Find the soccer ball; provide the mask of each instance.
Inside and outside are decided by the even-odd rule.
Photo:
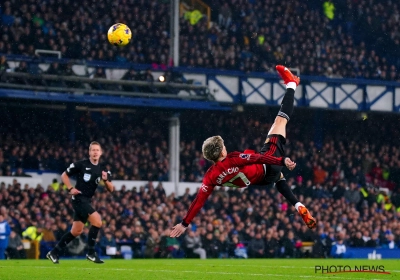
[[[118,23],[113,25],[109,28],[107,36],[108,36],[108,40],[112,45],[119,46],[124,46],[128,44],[130,42],[132,35],[131,31],[127,25],[120,23]]]

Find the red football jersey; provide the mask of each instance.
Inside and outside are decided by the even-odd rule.
[[[284,166],[284,158],[280,157],[275,157],[268,154],[261,154],[233,152],[228,154],[226,158],[216,163],[209,168],[204,177],[202,185],[195,199],[192,203],[186,215],[183,220],[183,224],[187,226],[197,214],[203,206],[205,202],[216,186],[234,187],[239,188],[246,187],[252,184],[258,184],[263,181],[265,173],[263,164],[276,165]]]

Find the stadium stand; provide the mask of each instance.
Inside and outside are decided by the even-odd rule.
[[[298,109],[295,116],[289,125],[288,152],[298,164],[296,171],[286,174],[293,189],[308,205],[312,200],[312,210],[319,222],[318,232],[309,231],[298,216],[279,193],[271,186],[253,187],[242,192],[235,190],[214,192],[203,211],[192,223],[193,237],[199,236],[208,257],[298,257],[307,256],[326,257],[331,255],[332,244],[342,238],[348,247],[399,248],[400,234],[398,223],[400,202],[399,179],[400,173],[399,150],[395,143],[400,130],[380,122],[381,117],[374,113],[367,121],[349,118],[357,115],[352,112],[328,112],[317,118],[324,123],[322,139],[304,132],[317,120],[310,111]],[[20,124],[2,127],[2,149],[1,158],[3,173],[15,171],[19,167],[34,167],[59,166],[59,173],[75,158],[83,158],[90,135],[96,135],[105,145],[105,158],[115,170],[116,177],[121,179],[164,180],[168,173],[167,132],[161,120],[169,113],[160,111],[148,112],[143,122],[143,111],[123,114],[95,112],[90,113],[78,111],[76,118],[76,145],[69,144],[62,136],[68,134],[68,123],[58,111],[44,110],[28,109],[3,110],[1,114],[7,124]],[[149,183],[130,190],[123,189],[114,193],[111,198],[100,192],[96,195],[95,208],[100,210],[105,226],[99,241],[99,253],[107,255],[107,244],[114,244],[108,254],[118,254],[117,257],[171,257],[194,256],[183,238],[177,243],[168,237],[168,229],[183,216],[194,195],[187,193],[181,197],[166,196],[161,183],[156,187]],[[209,165],[201,156],[199,146],[205,136],[219,133],[224,137],[229,150],[257,149],[261,146],[270,123],[273,109],[255,109],[250,113],[231,113],[227,115],[222,112],[202,113],[185,112],[182,117],[181,170],[181,181],[199,181]],[[16,182],[8,186],[2,184],[0,188],[0,204],[13,229],[20,235],[30,226],[53,232],[56,241],[70,225],[72,209],[63,186],[54,189],[48,186],[21,186]],[[85,248],[84,238],[70,246],[65,253],[70,256],[81,255]],[[54,240],[39,243],[42,257]],[[47,124],[47,129],[38,135],[35,128]],[[397,115],[388,115],[388,125],[397,119]],[[211,123],[200,127],[193,126],[200,120]],[[360,133],[354,134],[353,128],[357,124]],[[314,246],[311,254],[307,252],[306,247]],[[390,134],[394,137],[388,139],[384,136]],[[45,157],[51,163],[46,165]],[[121,129],[128,124],[129,129]],[[342,133],[336,134],[339,127]]]
[[[313,257],[329,257],[332,243],[343,237],[346,246],[355,247],[388,248],[398,248],[400,231],[397,222],[398,212],[387,206],[387,196],[371,188],[366,191],[369,196],[362,196],[360,190],[352,186],[346,191],[343,184],[338,186],[342,191],[330,190],[316,200],[306,194],[316,191],[314,186],[303,186],[293,183],[294,186],[303,188],[306,203],[313,201],[313,211],[319,221],[319,232],[308,231],[301,219],[274,188],[250,188],[242,192],[235,190],[215,192],[199,216],[194,221],[190,229],[200,236],[208,257],[240,257],[238,248],[247,249],[249,257],[254,257],[259,249],[263,252],[257,257],[300,257],[305,255],[301,249],[306,241],[314,244]],[[122,247],[127,245],[131,248],[130,252],[134,258],[180,256],[174,249],[179,249],[190,255],[184,241],[171,245],[168,235],[169,228],[184,214],[193,197],[188,194],[178,198],[171,195],[166,197],[161,183],[156,187],[151,184],[129,191],[123,190],[115,192],[111,198],[100,191],[96,195],[94,204],[102,216],[105,225],[101,236],[98,250],[106,255],[108,241],[113,243],[116,251],[112,255],[121,254]],[[8,219],[12,230],[28,239],[26,232],[28,228],[36,234],[32,239],[40,242],[41,258],[69,226],[72,216],[72,207],[65,190],[54,191],[50,188],[23,186],[16,183],[9,186],[1,185],[0,201],[3,205],[1,211]],[[80,244],[84,242],[85,234],[83,240],[67,249],[66,255],[73,256],[81,255],[86,248]],[[399,191],[392,196],[393,203],[398,203],[400,196]],[[146,253],[150,242],[153,249],[153,254]]]
[[[6,123],[2,128],[3,132],[1,136],[2,150],[2,175],[9,175],[18,168],[37,170],[50,170],[62,173],[70,163],[86,156],[87,145],[95,136],[103,146],[105,150],[104,156],[110,159],[108,163],[114,166],[116,179],[145,180],[166,180],[168,175],[168,149],[166,140],[168,133],[167,129],[154,114],[145,120],[142,116],[131,114],[127,117],[116,118],[117,123],[111,122],[109,114],[90,114],[82,113],[72,122],[69,116],[60,114],[56,111],[48,110],[43,111],[33,108],[29,110],[21,109],[12,110],[11,114],[7,109],[1,113]],[[73,143],[71,138],[65,137],[72,134],[77,141]],[[44,128],[40,133],[35,132],[38,127]],[[144,126],[135,126],[139,122]],[[68,130],[73,127],[74,133]]]
[[[104,157],[114,169],[118,179],[145,180],[165,180],[168,175],[168,149],[167,145],[168,131],[166,124],[169,115],[168,111],[136,109],[135,113],[117,113],[77,111],[73,121],[58,111],[50,110],[14,108],[12,110],[4,108],[0,113],[4,123],[1,137],[3,160],[1,165],[3,174],[9,174],[19,168],[62,172],[70,163],[84,156],[86,152],[86,144],[96,138],[104,145],[105,153]],[[297,109],[296,119],[289,125],[288,134],[288,153],[299,162],[291,177],[302,176],[306,181],[313,179],[310,169],[319,165],[332,176],[333,173],[350,178],[353,167],[357,169],[357,177],[366,177],[357,183],[371,182],[375,179],[381,180],[384,187],[394,188],[397,177],[390,179],[386,173],[395,174],[399,164],[398,155],[399,151],[394,140],[398,138],[400,133],[398,128],[383,124],[378,114],[374,114],[365,122],[356,113],[344,112],[327,112],[316,117],[305,109]],[[189,112],[182,113],[181,160],[181,181],[199,182],[209,165],[201,155],[201,144],[206,136],[221,134],[229,150],[260,149],[271,124],[274,108],[262,109],[255,107],[253,112],[244,113],[202,112],[193,113]],[[314,126],[323,133],[302,133]],[[386,116],[386,122],[397,121],[396,115]],[[392,135],[391,139],[384,139],[375,135]],[[40,133],[36,133],[36,127],[47,128]],[[354,134],[352,130],[355,125],[360,133]],[[205,126],[193,126],[201,120]],[[240,131],[232,130],[232,127],[241,127]],[[140,171],[134,170],[134,166],[140,166]],[[151,175],[147,174],[144,170],[152,170]],[[320,158],[318,153],[323,153],[324,157]],[[323,123],[315,125],[317,120]],[[340,128],[340,135],[335,131]]]
[[[326,16],[323,9],[323,1],[258,1],[233,0],[229,1],[208,1],[212,11],[211,16],[212,26],[208,29],[208,19],[204,18],[192,24],[182,16],[180,20],[181,37],[180,42],[180,66],[233,70],[271,72],[275,64],[285,63],[288,67],[298,67],[303,74],[319,76],[374,79],[378,80],[399,81],[399,73],[400,61],[396,53],[400,43],[398,28],[399,22],[399,5],[393,0],[384,5],[378,0],[362,1],[343,0],[335,2],[335,10],[332,18]],[[169,17],[169,1],[126,1],[122,3],[104,0],[96,2],[96,9],[93,11],[90,1],[81,3],[70,1],[60,3],[52,0],[39,3],[24,0],[20,1],[6,1],[1,12],[2,27],[0,31],[0,54],[19,54],[34,56],[36,48],[60,51],[63,57],[76,59],[127,62],[151,65],[152,69],[165,70],[172,64],[168,59]],[[129,25],[133,32],[132,43],[126,48],[117,50],[106,42],[106,32],[111,23],[122,21]]]

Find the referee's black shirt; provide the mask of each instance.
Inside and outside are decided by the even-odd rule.
[[[90,198],[93,196],[102,177],[102,171],[108,172],[108,180],[110,181],[111,176],[111,172],[106,169],[104,164],[99,163],[96,165],[92,164],[89,159],[85,159],[71,164],[65,172],[69,177],[76,176],[77,182],[75,188],[79,190],[81,193],[80,195]]]

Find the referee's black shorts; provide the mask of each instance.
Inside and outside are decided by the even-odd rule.
[[[93,207],[91,205],[91,198],[86,197],[81,195],[77,195],[72,197],[72,204],[74,211],[74,221],[80,221],[85,224],[87,222],[89,215],[93,214],[95,211]]]
[[[265,154],[272,155],[278,157],[284,157],[285,155],[284,146],[287,140],[281,135],[275,134],[267,135],[267,139],[262,148],[260,152],[261,154]],[[281,169],[282,171],[283,166],[273,165],[268,165],[264,164],[265,176],[265,180],[266,184],[272,184],[276,182],[280,179]]]

